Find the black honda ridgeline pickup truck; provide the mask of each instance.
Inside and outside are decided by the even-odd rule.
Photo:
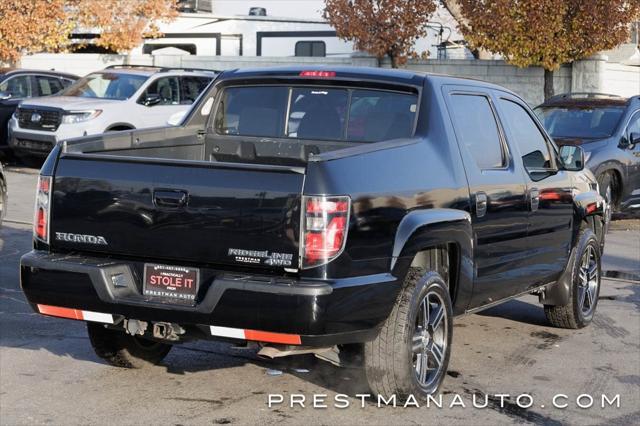
[[[45,162],[38,183],[33,250],[21,258],[21,286],[33,308],[41,314],[86,321],[90,340],[97,354],[116,366],[133,367],[160,362],[174,344],[193,339],[219,339],[254,343],[265,355],[278,356],[310,352],[339,364],[360,360],[374,394],[424,397],[440,389],[452,351],[452,317],[478,311],[526,293],[537,294],[551,325],[576,329],[586,326],[594,316],[599,293],[604,203],[592,173],[583,169],[583,153],[579,146],[556,147],[523,99],[501,87],[477,81],[396,70],[349,68],[307,70],[290,67],[226,71],[206,90],[180,127],[121,132],[60,142]]]

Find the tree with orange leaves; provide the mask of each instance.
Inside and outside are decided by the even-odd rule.
[[[141,43],[145,37],[156,37],[161,35],[157,24],[162,21],[167,22],[177,18],[177,0],[0,0],[0,62],[18,64],[22,54],[63,50],[69,45],[69,36],[74,29],[81,28],[99,33],[95,41],[96,45],[119,52],[127,52]]]
[[[416,40],[427,35],[427,25],[429,16],[435,11],[437,5],[431,0],[326,0],[324,15],[327,20],[336,30],[338,37],[346,40],[353,41],[356,49],[369,52],[381,60],[387,55],[391,60],[392,67],[396,68],[405,63],[408,57],[415,53],[413,49]]]
[[[67,42],[69,33],[74,26],[69,20],[64,8],[65,4],[64,0],[43,0],[35,1],[13,0],[0,0],[0,62],[6,62],[14,65],[18,65],[23,54],[35,52],[54,51]]]
[[[568,63],[588,57],[599,51],[613,48],[624,42],[629,37],[630,23],[640,18],[640,0],[458,0],[465,19],[461,26],[463,34],[473,48],[481,48],[503,55],[507,61],[520,67],[541,66],[545,69],[544,94],[546,100],[554,94],[553,83],[553,71],[558,69],[563,63]]]
[[[177,0],[72,0],[67,2],[73,5],[70,9],[75,16],[75,21],[80,28],[96,29],[100,32],[99,36],[95,41],[95,45],[119,52],[127,52],[143,42],[144,37],[157,37],[161,35],[158,26],[158,22],[169,22],[177,17]]]

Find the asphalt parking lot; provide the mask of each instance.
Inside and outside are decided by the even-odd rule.
[[[602,266],[608,276],[603,280],[597,313],[591,327],[576,331],[552,328],[547,322],[535,296],[523,297],[475,315],[455,319],[453,354],[443,392],[443,407],[378,407],[376,400],[366,399],[362,406],[357,394],[368,393],[359,369],[341,369],[309,357],[273,361],[258,359],[254,350],[234,348],[225,343],[203,342],[176,346],[161,365],[140,370],[124,370],[108,366],[93,354],[82,322],[44,317],[32,313],[19,288],[18,263],[21,255],[30,249],[33,199],[37,171],[24,168],[8,168],[9,204],[7,221],[0,229],[0,423],[4,425],[23,424],[229,424],[268,423],[307,424],[502,424],[520,423],[571,424],[640,424],[640,220],[617,221],[609,235]],[[530,409],[518,407],[514,396],[529,393],[534,401]],[[345,409],[333,407],[335,394],[348,394],[350,405]],[[327,408],[313,408],[313,394],[325,394]],[[298,404],[291,408],[288,402],[293,394],[305,395],[305,408]],[[601,408],[602,394],[611,399],[618,395],[620,404]],[[283,403],[268,407],[269,394],[283,395]],[[487,397],[487,408],[472,408],[474,394],[481,406]],[[595,399],[592,408],[579,408],[589,402],[584,393]],[[555,402],[567,408],[554,408],[553,397],[563,393]],[[458,394],[466,407],[455,403]],[[501,404],[499,394],[510,394]]]

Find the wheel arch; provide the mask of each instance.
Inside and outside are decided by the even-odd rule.
[[[581,226],[586,222],[592,229],[599,240],[603,240],[604,236],[605,200],[597,191],[593,190],[592,191],[584,192],[574,196],[574,213],[572,243],[572,249],[578,242],[578,238],[580,234]]]
[[[438,208],[412,211],[403,218],[399,225],[395,236],[391,266],[392,273],[397,276],[405,276],[410,267],[438,264],[445,265],[443,257],[446,251],[446,274],[455,315],[463,313],[471,297],[473,277],[473,236],[470,213],[454,209]]]
[[[614,182],[614,203],[618,203],[623,200],[621,200],[625,185],[625,175],[623,170],[623,166],[617,162],[612,161],[608,161],[600,165],[594,172],[596,178],[606,173],[610,173],[613,177]]]
[[[117,130],[115,131],[134,130],[135,126],[129,123],[125,122],[116,122],[118,123],[113,123],[108,126],[105,130],[105,132],[108,131],[112,131]]]
[[[562,306],[567,304],[570,302],[571,294],[571,288],[573,281],[573,271],[579,255],[576,251],[581,248],[581,237],[589,234],[583,234],[583,227],[580,227],[578,234],[572,246],[570,255],[564,271],[557,281],[545,288],[544,291],[539,294],[539,302],[544,305],[553,306]],[[602,253],[600,251],[599,256],[601,257]]]

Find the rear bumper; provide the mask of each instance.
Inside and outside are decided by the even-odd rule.
[[[50,307],[67,308],[66,315],[54,315],[91,321],[91,314],[110,315],[115,324],[126,318],[154,322],[171,322],[187,327],[192,326],[210,332],[212,338],[219,337],[313,346],[323,346],[372,340],[390,312],[400,287],[399,282],[394,276],[387,274],[332,280],[311,280],[243,274],[201,268],[201,281],[195,306],[176,305],[141,295],[143,263],[103,258],[57,254],[34,250],[21,258],[21,286],[28,300],[37,312],[51,314]],[[121,274],[116,288],[111,277]],[[270,335],[290,336],[270,339]]]

